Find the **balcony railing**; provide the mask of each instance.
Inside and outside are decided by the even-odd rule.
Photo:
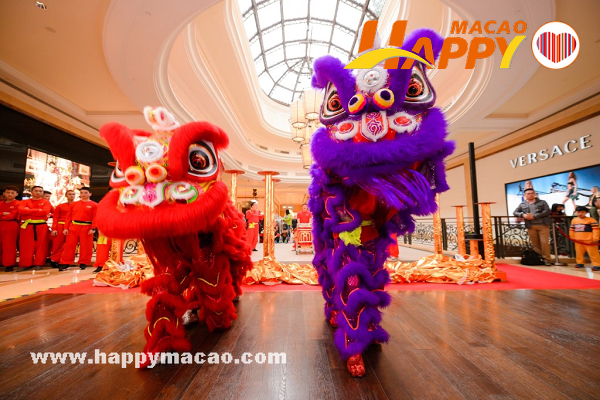
[[[137,254],[138,241],[135,239],[125,239],[123,245],[123,256],[129,256]],[[95,255],[96,251],[97,241],[97,233],[94,234],[93,254]]]
[[[520,257],[525,250],[532,248],[526,228],[521,219],[511,216],[493,216],[493,232],[496,258]],[[415,222],[415,229],[413,233],[404,236],[403,240],[404,244],[415,244],[434,247],[433,218],[417,218]],[[456,218],[442,218],[442,246],[444,251],[458,251]],[[556,230],[556,236],[557,248],[559,256],[575,257],[573,244]],[[553,217],[553,226],[551,226],[550,237],[551,251],[554,255],[554,236],[552,232],[556,224],[563,232],[568,233],[572,217]],[[474,232],[474,218],[464,218],[465,233]]]

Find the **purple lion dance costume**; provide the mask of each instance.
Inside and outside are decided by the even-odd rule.
[[[312,178],[309,206],[313,214],[313,233],[315,249],[313,264],[317,270],[325,302],[325,316],[336,329],[334,336],[335,343],[352,376],[362,376],[365,372],[362,354],[370,344],[388,341],[389,335],[380,325],[382,317],[379,308],[390,304],[391,296],[383,289],[389,281],[389,274],[383,265],[389,254],[388,247],[396,242],[392,234],[400,235],[415,230],[412,215],[427,215],[436,211],[435,195],[447,190],[444,160],[454,150],[454,143],[446,141],[447,127],[442,111],[433,107],[437,95],[428,81],[424,64],[415,61],[412,69],[385,69],[380,65],[368,70],[349,71],[339,59],[325,55],[315,61],[312,86],[325,91],[320,120],[325,126],[317,130],[313,136],[311,146],[314,162],[311,172]],[[411,51],[419,38],[426,37],[431,40],[434,56],[437,60],[444,39],[432,30],[420,29],[412,33],[404,42],[403,49]],[[425,57],[424,50],[418,55]]]

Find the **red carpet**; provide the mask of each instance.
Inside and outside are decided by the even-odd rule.
[[[513,265],[497,264],[498,269],[507,272],[508,282],[497,282],[485,284],[466,284],[462,285],[452,284],[422,283],[398,284],[391,284],[386,288],[390,291],[401,291],[405,290],[420,291],[449,290],[505,290],[528,289],[600,289],[600,281],[533,269]],[[118,288],[92,286],[92,279],[80,283],[49,290],[43,293],[135,293],[140,294],[140,287],[125,290]],[[320,291],[320,286],[294,285],[283,284],[270,286],[262,285],[243,286],[243,291],[248,292],[291,291]],[[596,273],[595,277],[600,279],[600,274]]]

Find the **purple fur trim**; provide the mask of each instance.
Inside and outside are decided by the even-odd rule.
[[[397,69],[388,70],[390,78],[390,84],[389,89],[398,96],[405,96],[411,76],[413,72],[414,68],[420,68],[423,73],[426,82],[425,83],[433,93],[433,98],[431,102],[415,104],[409,102],[397,101],[389,111],[395,112],[401,110],[408,110],[423,111],[431,107],[435,104],[435,91],[427,76],[427,69],[422,63],[415,61],[411,69],[400,69],[407,58],[400,58],[399,65]],[[418,40],[423,37],[429,38],[431,42],[435,63],[440,53],[444,40],[439,34],[432,30],[428,29],[417,29],[408,35],[403,44],[402,49],[413,52],[413,48]],[[426,59],[425,46],[415,53]]]
[[[348,103],[350,99],[355,93],[355,78],[351,69],[344,69],[345,65],[338,59],[330,55],[326,55],[315,60],[313,66],[314,70],[314,74],[312,78],[312,87],[319,89],[325,89],[328,83],[331,82],[335,85],[343,107],[348,113]]]
[[[374,173],[382,174],[393,173],[411,166],[416,162],[428,160],[436,161],[443,160],[449,149],[454,149],[453,143],[444,141],[447,132],[445,119],[439,109],[433,108],[427,113],[418,129],[411,135],[398,135],[394,140],[383,142],[356,143],[351,141],[337,142],[331,139],[325,128],[319,128],[315,133],[311,141],[311,151],[318,166],[322,169],[328,169],[341,176],[348,176],[347,172],[351,170],[365,174]]]
[[[407,210],[414,214],[423,215],[427,215],[431,213],[432,209],[435,205],[434,192],[431,191],[429,183],[421,174],[415,172],[411,173],[403,173],[387,176],[366,176],[355,180],[359,186],[375,196],[391,208],[398,210]]]
[[[393,92],[396,97],[396,99],[393,106],[391,107],[390,112],[396,112],[402,110],[406,104],[405,99],[406,93],[412,73],[412,69],[400,69],[405,59],[400,57],[399,68],[394,70],[388,70],[389,78],[390,80],[389,89]],[[425,111],[424,107],[421,111]]]
[[[428,103],[409,103],[399,100],[387,114],[401,110],[413,115],[427,111],[417,129],[411,134],[400,134],[392,141],[368,142],[339,141],[331,139],[326,128],[320,128],[312,138],[311,147],[315,163],[311,169],[312,182],[309,191],[309,207],[313,215],[313,238],[315,249],[313,264],[317,270],[325,301],[324,313],[327,319],[337,310],[336,322],[339,327],[334,336],[334,341],[343,359],[362,353],[373,341],[386,342],[390,337],[380,325],[382,315],[379,309],[389,305],[392,297],[383,290],[390,280],[388,271],[384,269],[392,234],[401,234],[414,231],[413,214],[424,215],[435,212],[434,194],[448,190],[444,168],[444,160],[454,149],[454,143],[445,141],[447,126],[441,110],[432,108],[436,95],[428,98]],[[327,56],[315,61],[313,83],[315,88],[325,88],[330,81],[336,86],[344,109],[356,90],[354,77],[339,60]],[[338,233],[355,230],[364,220],[371,221],[378,237],[358,246],[347,245],[338,237]],[[349,206],[360,189],[377,198],[377,205],[373,215],[363,215]],[[391,77],[390,88],[398,99],[404,99],[409,80],[413,71],[408,70],[389,71]],[[443,41],[433,31],[419,30],[409,36],[405,45],[412,47],[419,37],[426,36],[431,38],[434,52],[437,57]],[[336,121],[348,118],[343,112]],[[388,216],[389,220],[382,220],[382,216]],[[430,89],[435,93],[427,80]]]
[[[432,46],[434,58],[434,62],[438,58],[443,45],[444,38],[432,29],[425,28],[421,28],[415,30],[408,34],[403,43],[402,49],[407,50],[413,52],[413,49],[418,40],[424,37],[426,37],[430,39]],[[423,58],[425,58],[425,52],[423,47],[417,54]]]
[[[372,285],[371,273],[368,268],[364,263],[360,262],[349,262],[343,269],[339,271],[335,278],[336,286],[342,288],[347,280],[350,276],[357,275],[360,279],[360,287],[364,287],[370,290],[381,288],[383,286]]]
[[[383,226],[387,234],[395,233],[399,236],[403,235],[406,233],[411,233],[414,231],[415,225],[414,221],[411,215],[407,213],[399,213],[394,216]]]
[[[368,346],[376,341],[382,342],[386,342],[390,339],[388,333],[378,325],[381,319],[381,313],[375,308],[368,307],[364,309],[360,317],[360,324],[356,330],[349,326],[343,314],[340,313],[336,319],[339,327],[334,334],[334,342],[340,354],[342,360],[347,360],[351,355],[362,354]],[[377,329],[369,331],[369,324],[373,324]],[[350,338],[350,343],[346,346],[346,337]]]
[[[343,309],[347,315],[356,315],[363,306],[380,307],[390,305],[391,297],[388,293],[381,291],[372,292],[366,289],[358,288],[349,295],[345,306],[340,296],[336,296],[334,300],[338,309]]]

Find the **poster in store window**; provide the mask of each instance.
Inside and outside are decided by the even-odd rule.
[[[576,206],[581,205],[587,206],[590,200],[594,186],[600,186],[600,165],[588,167],[538,177],[525,179],[515,182],[505,184],[508,215],[512,215],[514,211],[523,200],[524,190],[531,186],[537,193],[539,198],[546,201],[551,208],[553,204],[564,204],[566,215],[573,215]]]
[[[32,149],[28,149],[25,171],[24,192],[24,197],[30,197],[31,189],[34,186],[41,186],[47,191],[52,193],[50,201],[54,207],[67,201],[65,195],[67,190],[74,190],[76,194],[76,200],[79,200],[79,188],[90,185],[91,171],[90,166]]]

